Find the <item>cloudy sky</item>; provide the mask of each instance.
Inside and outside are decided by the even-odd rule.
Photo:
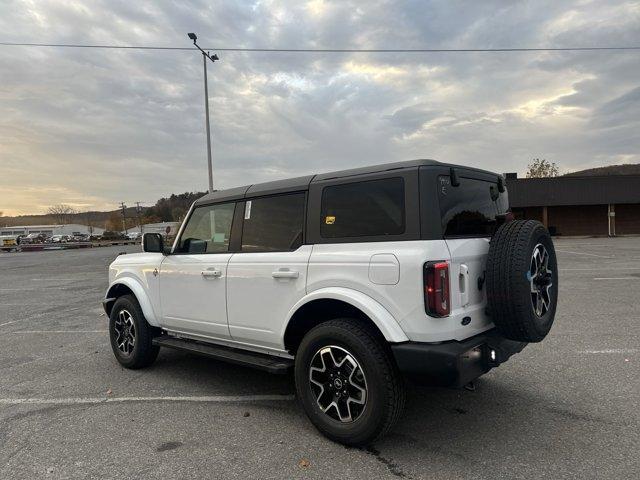
[[[563,172],[607,164],[640,163],[640,51],[630,52],[330,54],[217,52],[222,60],[209,68],[211,114],[216,188],[364,165],[417,158],[427,158],[522,174],[533,157],[557,162]],[[50,204],[67,203],[79,209],[114,209],[120,201],[152,204],[158,197],[174,193],[207,189],[202,60],[196,52],[44,48],[0,46],[0,209],[6,214],[43,213]],[[0,41],[15,42],[190,46],[185,33],[196,31],[201,45],[209,47],[326,48],[475,48],[610,46],[640,45],[640,2],[594,1],[328,1],[134,1],[127,0],[75,1],[3,0],[0,4]]]

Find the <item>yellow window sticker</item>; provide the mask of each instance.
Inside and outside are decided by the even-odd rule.
[[[325,218],[325,222],[327,225],[331,225],[335,223],[336,217],[334,216],[326,216]]]

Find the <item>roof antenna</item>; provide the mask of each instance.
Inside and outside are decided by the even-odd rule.
[[[451,168],[450,169],[450,174],[451,184],[453,187],[457,187],[460,186],[460,183],[455,169],[453,167]]]

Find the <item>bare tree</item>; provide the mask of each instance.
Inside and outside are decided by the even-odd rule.
[[[53,216],[58,224],[64,224],[69,223],[70,217],[72,215],[78,213],[77,210],[70,206],[65,204],[58,204],[52,206],[47,209],[47,214]]]
[[[526,177],[529,178],[555,177],[559,175],[559,170],[556,164],[543,159],[536,158],[527,167]]]

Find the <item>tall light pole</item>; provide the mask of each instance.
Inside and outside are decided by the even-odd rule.
[[[188,33],[188,37],[192,40],[194,45],[199,49],[203,56],[204,78],[205,102],[206,127],[207,147],[208,166],[209,184],[209,193],[213,192],[213,174],[212,163],[211,144],[210,131],[209,108],[208,88],[207,71],[207,59],[209,59],[212,63],[219,59],[217,55],[212,55],[204,51],[196,42],[198,36],[194,33]]]

